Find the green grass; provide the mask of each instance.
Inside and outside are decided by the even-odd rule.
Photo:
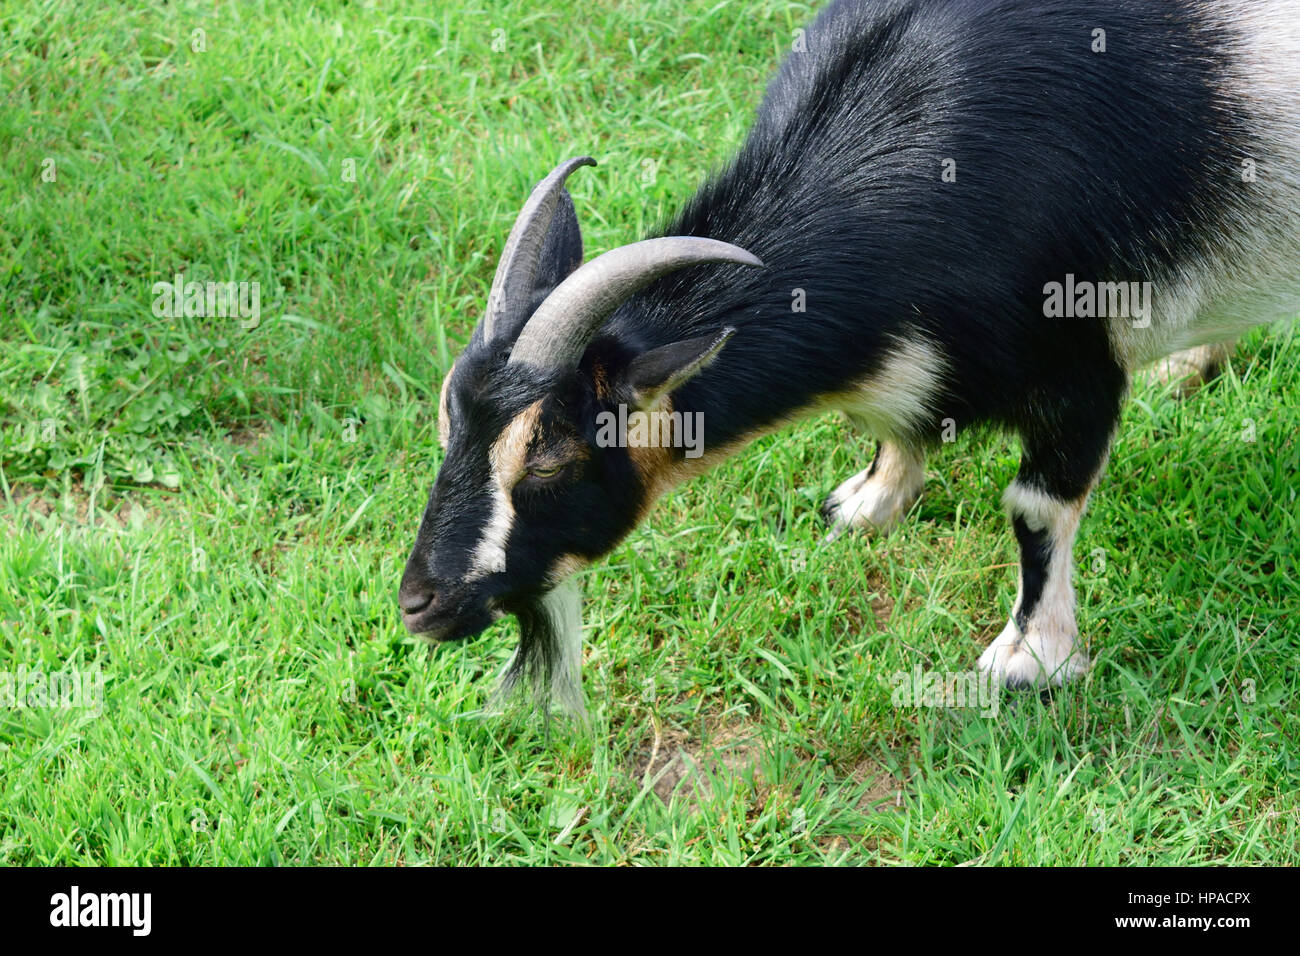
[[[502,243],[526,190],[561,157],[591,152],[601,163],[570,181],[591,252],[636,238],[739,143],[769,73],[809,10],[785,2],[421,3],[308,4],[0,3],[0,638],[0,673],[98,669],[105,682],[102,711],[0,708],[0,863],[721,863],[1096,864],[1295,863],[1300,842],[1297,579],[1300,338],[1284,330],[1249,335],[1223,379],[1185,404],[1140,385],[1078,543],[1080,621],[1097,658],[1088,679],[1048,699],[1006,698],[998,714],[892,706],[890,676],[914,668],[966,671],[1006,619],[1015,584],[1013,541],[997,501],[1016,469],[1016,449],[998,436],[965,434],[928,464],[927,497],[895,536],[820,546],[819,500],[870,454],[834,417],[774,436],[663,502],[647,525],[586,577],[588,731],[523,715],[475,718],[517,637],[505,621],[471,644],[428,652],[401,630],[394,594],[437,460],[435,413],[439,380],[475,323]],[[262,321],[154,317],[152,285],[175,275],[262,283]]]

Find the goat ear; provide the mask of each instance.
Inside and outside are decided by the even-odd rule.
[[[666,395],[676,390],[711,364],[736,331],[728,326],[719,333],[683,340],[647,351],[631,361],[623,375],[623,385],[635,409],[646,410],[652,408]]]

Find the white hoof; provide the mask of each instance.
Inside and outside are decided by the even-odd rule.
[[[1074,636],[1053,636],[1036,630],[1031,626],[1027,634],[1022,635],[1012,619],[998,637],[988,646],[979,659],[979,668],[1005,687],[1012,688],[1028,687],[1042,689],[1050,685],[1059,686],[1086,673],[1089,665],[1088,655]]]
[[[898,525],[919,497],[922,489],[919,482],[900,482],[893,476],[879,472],[868,479],[869,468],[845,482],[830,495],[823,506],[823,513],[831,528],[831,538],[851,529],[880,533],[888,532]]]

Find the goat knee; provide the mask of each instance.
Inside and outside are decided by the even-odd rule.
[[[1150,377],[1161,385],[1174,386],[1174,394],[1179,398],[1187,397],[1216,377],[1230,358],[1231,346],[1227,344],[1212,344],[1199,346],[1174,353],[1157,362],[1150,370]]]

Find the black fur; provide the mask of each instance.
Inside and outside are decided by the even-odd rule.
[[[1020,605],[1015,612],[1016,622],[1022,633],[1026,630],[1043,593],[1047,578],[1048,565],[1052,556],[1051,544],[1046,530],[1032,530],[1021,516],[1014,516],[1012,522],[1021,553],[1021,580],[1022,584]]]
[[[924,335],[949,364],[946,387],[921,438],[933,438],[947,417],[964,427],[983,421],[1035,433],[1049,442],[1072,442],[1077,420],[1114,421],[1125,382],[1100,320],[1044,318],[1044,285],[1072,274],[1094,281],[1143,281],[1202,247],[1230,215],[1222,180],[1253,147],[1246,117],[1220,93],[1232,39],[1204,24],[1189,0],[928,0],[841,2],[829,7],[806,33],[807,52],[791,54],[773,82],[743,149],[661,232],[731,241],[764,259],[765,270],[703,265],[665,277],[622,306],[608,326],[608,336],[638,350],[733,325],[739,330],[707,375],[687,384],[676,397],[679,409],[707,409],[707,440],[717,447],[869,374],[892,340]],[[1108,53],[1092,53],[1092,29],[1106,29]],[[957,182],[942,182],[942,161],[957,160]],[[807,312],[792,312],[794,289],[805,289]],[[1078,477],[1053,475],[1044,480],[1073,488]]]

